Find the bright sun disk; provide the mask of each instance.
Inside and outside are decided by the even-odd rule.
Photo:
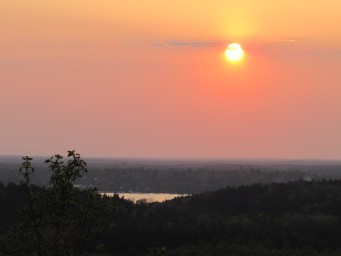
[[[242,59],[244,55],[244,52],[240,44],[236,43],[230,43],[225,51],[225,55],[228,60],[234,62],[236,62]]]

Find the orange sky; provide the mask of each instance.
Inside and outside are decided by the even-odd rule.
[[[119,1],[61,0],[57,1],[35,0],[0,0],[0,154],[48,155],[74,149],[86,156],[125,157],[220,157],[285,158],[341,158],[341,71],[341,41],[340,25],[341,0],[328,0],[295,1],[243,0],[189,1],[171,0]],[[224,59],[224,50],[229,42],[239,42],[245,47],[245,59],[239,64],[231,64]]]

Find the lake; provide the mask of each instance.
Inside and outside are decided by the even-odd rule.
[[[186,196],[186,194],[179,194],[159,193],[124,193],[118,192],[119,196],[129,200],[131,200],[135,202],[139,200],[143,200],[144,199],[148,202],[162,202],[166,200],[170,200],[176,197],[182,196]],[[110,196],[112,196],[116,193],[110,192],[100,192],[100,194]]]

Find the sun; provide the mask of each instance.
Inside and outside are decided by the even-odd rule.
[[[242,59],[244,55],[244,51],[241,46],[240,44],[236,43],[233,43],[229,44],[225,51],[225,55],[228,60],[233,62],[237,62],[241,60]]]

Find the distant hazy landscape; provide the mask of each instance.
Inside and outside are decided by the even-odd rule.
[[[257,183],[265,184],[272,183],[279,183],[300,180],[309,181],[327,179],[341,179],[341,161],[335,160],[310,160],[252,159],[165,159],[101,158],[87,158],[88,172],[77,182],[76,187],[83,188],[94,186],[100,191],[129,193],[162,193],[189,194],[215,190],[226,187],[245,185]],[[18,183],[21,178],[18,171],[22,158],[18,156],[0,156],[0,181],[5,184],[12,182]],[[33,161],[36,170],[32,178],[33,183],[42,186],[48,186],[49,171],[43,161],[48,157],[35,157]]]

